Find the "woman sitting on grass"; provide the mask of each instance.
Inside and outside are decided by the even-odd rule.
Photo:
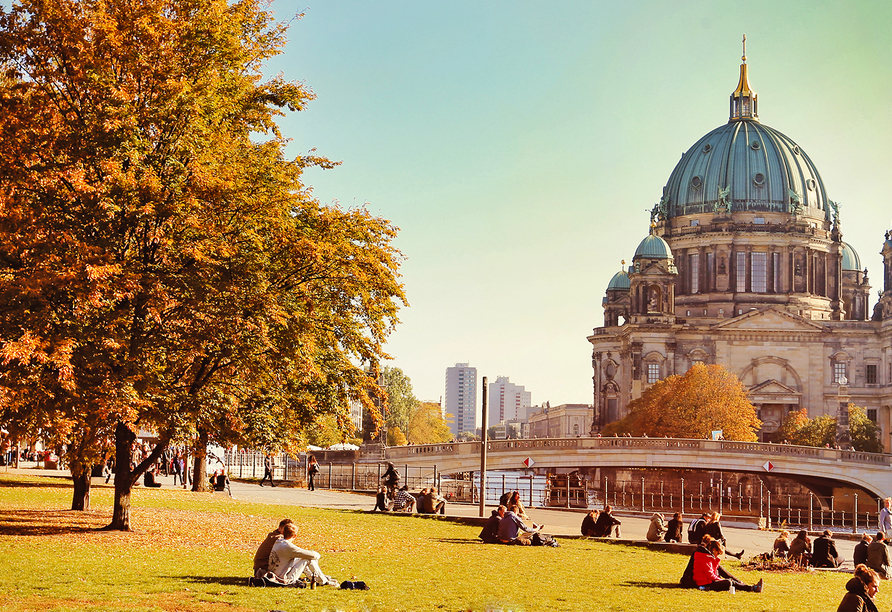
[[[855,576],[848,581],[845,588],[847,592],[840,603],[837,612],[879,612],[873,598],[878,593],[879,583],[879,577],[873,570],[868,568],[863,564],[859,564],[855,569]]]
[[[726,578],[722,578],[719,574],[719,566],[722,556],[725,552],[721,541],[711,540],[707,546],[708,552],[704,552],[699,549],[694,553],[693,568],[693,577],[696,584],[701,590],[718,591],[728,591],[733,585],[736,590],[749,591],[759,593],[763,591],[763,580],[752,586],[747,585],[729,574],[725,573]]]
[[[800,530],[790,545],[790,549],[787,557],[803,565],[807,565],[810,561],[812,548],[810,539],[808,537],[806,530]]]
[[[779,558],[786,559],[790,550],[789,540],[790,532],[786,530],[783,530],[774,542],[773,547],[773,553],[774,557]]]

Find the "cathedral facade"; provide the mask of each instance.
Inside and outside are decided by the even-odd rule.
[[[610,281],[603,301],[604,324],[591,334],[595,410],[591,430],[594,435],[608,423],[626,416],[628,404],[655,382],[673,374],[682,374],[695,363],[721,364],[742,379],[763,423],[760,438],[767,441],[791,411],[807,408],[809,416],[836,415],[840,403],[861,406],[881,426],[883,447],[890,452],[890,407],[892,403],[892,239],[878,237],[884,260],[883,289],[872,313],[869,308],[870,282],[855,250],[843,240],[838,205],[829,199],[818,171],[806,153],[788,136],[758,121],[758,96],[749,86],[745,53],[737,86],[730,98],[730,121],[700,138],[683,156],[671,174],[659,202],[651,212],[650,232],[638,246],[629,268],[618,271]]]

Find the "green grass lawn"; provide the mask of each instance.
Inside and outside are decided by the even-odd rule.
[[[435,610],[686,611],[836,611],[849,575],[828,573],[790,574],[747,572],[728,561],[723,562],[746,583],[765,578],[765,593],[710,593],[676,588],[688,557],[581,540],[560,540],[560,548],[508,547],[480,544],[476,537],[480,529],[437,519],[244,503],[214,494],[196,494],[178,489],[134,490],[131,533],[97,531],[111,519],[112,488],[93,488],[91,512],[69,512],[71,488],[65,480],[0,476],[0,611],[264,611]],[[248,588],[253,555],[263,537],[288,515],[298,524],[297,545],[322,552],[321,569],[339,580],[365,580],[371,591]],[[889,610],[892,596],[882,588],[877,602],[880,610]]]

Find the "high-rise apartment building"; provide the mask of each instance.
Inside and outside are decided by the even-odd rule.
[[[453,417],[449,427],[456,436],[466,432],[474,433],[477,427],[476,420],[477,369],[466,363],[456,363],[454,367],[448,367],[446,371],[445,388],[445,412]]]
[[[488,391],[489,425],[492,426],[501,422],[514,419],[527,420],[527,410],[531,405],[531,392],[526,391],[524,387],[510,382],[508,377],[500,375],[494,383],[490,383]]]

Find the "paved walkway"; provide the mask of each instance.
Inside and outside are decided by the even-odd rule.
[[[337,490],[319,489],[311,491],[302,488],[259,486],[255,483],[235,482],[231,486],[233,499],[263,503],[361,511],[371,511],[375,504],[374,496]],[[722,523],[730,551],[747,550],[747,556],[771,550],[778,531],[762,531],[749,526]],[[544,532],[557,536],[578,536],[584,513],[580,511],[536,508],[527,508],[527,512],[534,522],[545,525]],[[650,517],[621,512],[616,514],[622,521],[622,539],[645,540]],[[847,560],[842,568],[851,571],[853,550],[857,540],[850,534],[839,533],[836,538],[838,552]],[[479,517],[479,505],[452,503],[446,505],[447,516],[470,518]],[[66,471],[7,468],[9,472],[41,476],[69,477]],[[165,488],[173,486],[172,477],[160,476],[159,480]],[[93,478],[93,485],[105,486],[104,478]],[[495,506],[487,506],[484,513],[487,518]],[[684,519],[689,522],[694,515],[687,514]]]

